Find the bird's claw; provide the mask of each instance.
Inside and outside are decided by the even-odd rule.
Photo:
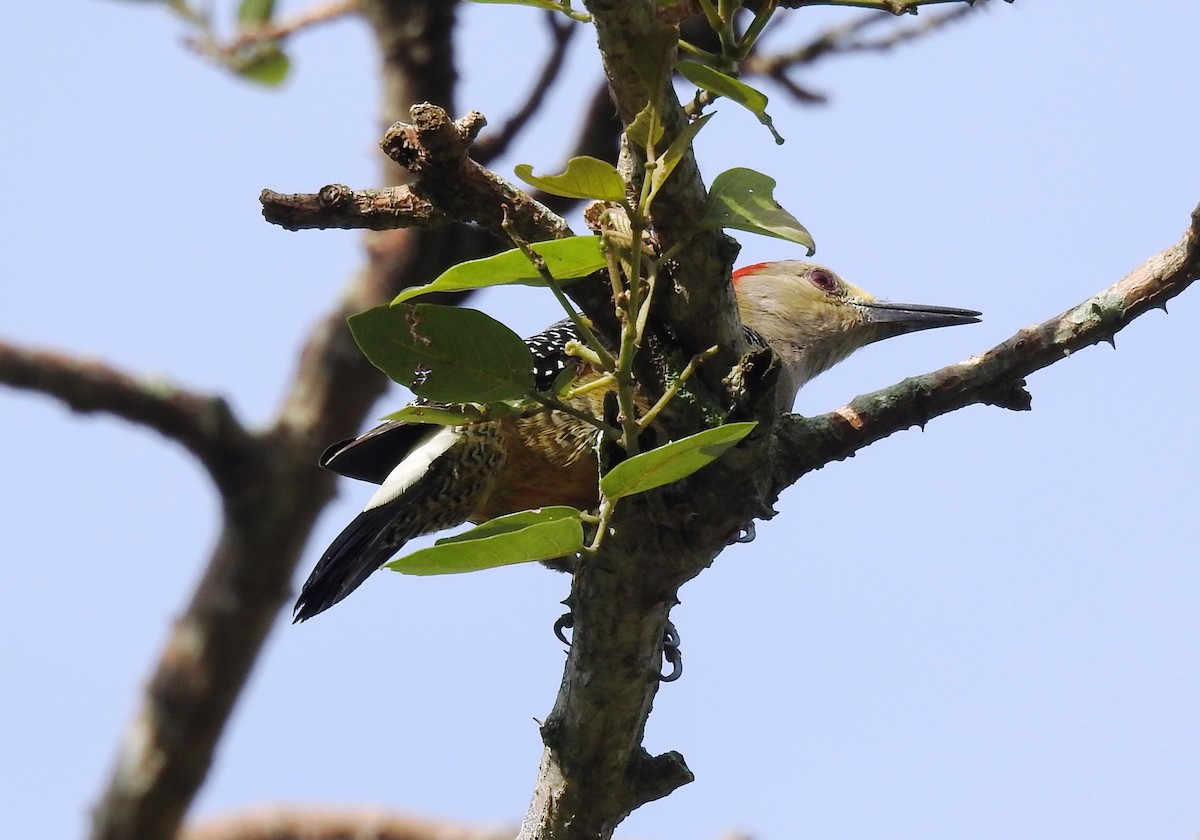
[[[573,628],[574,620],[573,613],[569,611],[558,618],[555,623],[553,629],[556,638],[568,646],[572,643],[564,634],[564,630]]]
[[[666,664],[670,666],[670,670],[666,673],[660,673],[659,678],[661,682],[671,682],[677,680],[682,674],[683,668],[680,636],[673,623],[667,620],[663,638],[662,658]],[[564,631],[573,628],[574,622],[573,612],[567,612],[560,616],[556,621],[553,627],[553,631],[557,639],[570,647],[571,642],[566,636]]]
[[[659,678],[661,682],[671,682],[676,680],[681,676],[683,671],[682,654],[680,646],[681,642],[679,634],[673,623],[668,618],[664,634],[662,656],[665,663],[671,666],[671,670],[667,673],[660,673]]]

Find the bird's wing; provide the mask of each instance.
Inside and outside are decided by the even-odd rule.
[[[429,430],[429,425],[388,421],[358,437],[340,441],[326,448],[319,460],[320,466],[347,477],[382,484],[394,467],[404,459]]]
[[[564,348],[569,340],[580,341],[581,337],[577,329],[569,319],[563,319],[524,341],[534,357],[534,366],[535,388],[540,391],[549,391],[558,375],[569,366],[576,366],[579,362],[578,358],[566,354]]]

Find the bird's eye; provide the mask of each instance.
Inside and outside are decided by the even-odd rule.
[[[828,293],[835,293],[838,289],[838,279],[830,271],[820,268],[816,268],[809,272],[809,280],[820,289]]]

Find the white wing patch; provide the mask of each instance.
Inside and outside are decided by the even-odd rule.
[[[413,448],[409,453],[389,474],[367,504],[364,510],[370,510],[384,505],[394,500],[411,487],[423,476],[434,461],[450,449],[462,433],[454,427],[444,426],[429,431]]]

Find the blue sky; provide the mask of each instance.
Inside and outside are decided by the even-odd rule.
[[[631,816],[619,836],[696,839],[740,827],[760,838],[1183,838],[1200,832],[1200,551],[1196,546],[1198,300],[1193,290],[1116,337],[1029,378],[1035,411],[1021,414],[976,406],[896,436],[807,478],[779,500],[780,514],[684,589],[674,617],[683,637],[687,673],[660,693],[646,738],[649,750],[681,750],[698,781]],[[802,391],[796,410],[811,413],[979,351],[1088,297],[1179,237],[1200,197],[1195,45],[1200,9],[1194,2],[1056,4],[1026,1],[994,7],[914,47],[830,61],[802,79],[833,96],[829,107],[798,109],[768,86],[782,148],[749,115],[726,103],[697,144],[705,176],[748,164],[778,179],[777,198],[813,231],[820,260],[881,297],[982,309],[982,325],[910,336],[869,348]],[[355,232],[286,232],[261,222],[258,190],[309,191],[329,182],[373,185],[378,162],[373,47],[358,23],[335,24],[296,41],[294,77],[277,93],[238,83],[181,48],[179,25],[148,3],[15,4],[1,19],[6,188],[0,337],[105,360],[126,370],[225,395],[248,423],[267,422],[279,402],[304,332],[331,303],[360,258]],[[340,607],[298,628],[281,616],[193,811],[199,817],[266,803],[370,804],[492,824],[520,819],[541,753],[535,723],[552,705],[564,655],[550,631],[568,580],[532,566],[434,580],[379,574]],[[0,616],[0,807],[12,836],[78,837],[171,619],[181,611],[213,543],[218,501],[205,476],[175,444],[111,418],[74,416],[50,399],[0,388],[7,602]],[[475,107],[500,124],[542,54],[542,22],[529,10],[472,6],[463,10],[461,111]],[[561,117],[543,117],[499,168],[553,169],[567,150]],[[527,289],[484,295],[477,305],[526,333],[557,317],[552,302]],[[321,521],[296,582],[371,491],[348,481]],[[551,103],[566,113],[591,92],[597,63],[587,36],[576,39],[567,81]],[[744,235],[742,263],[802,256],[794,245]],[[767,45],[783,48],[841,14],[798,13]],[[529,69],[497,56],[495,37],[532,47]],[[378,414],[405,401],[397,390]]]

